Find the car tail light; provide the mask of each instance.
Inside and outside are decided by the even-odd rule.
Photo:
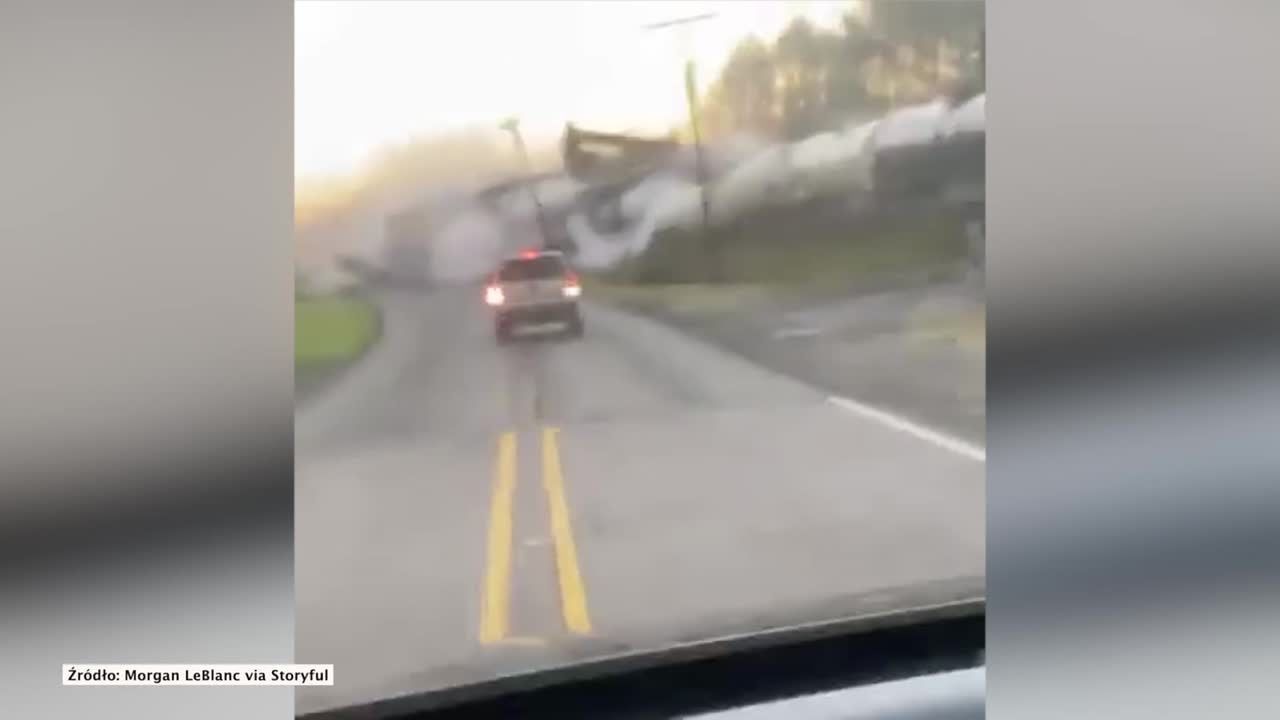
[[[572,273],[566,276],[564,284],[562,288],[562,293],[565,297],[572,298],[576,298],[580,296],[582,291],[581,285],[577,276]]]
[[[505,297],[502,288],[496,285],[491,285],[486,288],[485,297],[486,304],[493,306],[497,306],[502,305],[505,301]]]

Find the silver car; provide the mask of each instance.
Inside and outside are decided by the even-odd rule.
[[[501,344],[509,342],[520,331],[553,325],[571,337],[580,338],[584,333],[584,325],[578,303],[583,291],[578,275],[571,269],[563,253],[553,250],[530,250],[505,260],[494,274],[490,277],[485,290],[485,301],[494,311],[494,324],[496,340]]]

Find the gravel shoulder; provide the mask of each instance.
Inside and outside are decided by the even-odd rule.
[[[979,443],[985,443],[985,301],[981,281],[958,274],[932,274],[903,278],[878,286],[810,293],[784,287],[760,285],[598,286],[591,288],[600,299],[653,318],[722,347],[774,371],[786,374],[835,395],[841,395],[888,410]]]

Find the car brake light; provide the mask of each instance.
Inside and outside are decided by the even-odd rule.
[[[536,250],[529,249],[522,252],[519,256],[523,259],[536,259],[539,254]]]
[[[485,297],[486,304],[493,306],[503,305],[505,299],[503,291],[500,286],[494,285],[486,288]]]
[[[565,283],[562,288],[562,294],[566,297],[575,298],[580,296],[582,289],[577,276],[571,273],[565,277]]]

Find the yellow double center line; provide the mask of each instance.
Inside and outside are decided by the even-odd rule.
[[[506,432],[499,437],[494,491],[490,512],[486,574],[481,616],[480,639],[482,643],[491,644],[508,641],[510,619],[511,561],[513,526],[512,515],[517,472],[517,441],[515,432]],[[543,486],[548,498],[551,534],[553,540],[562,614],[565,626],[574,634],[588,634],[591,630],[586,594],[573,536],[558,443],[558,429],[545,427],[542,432],[542,466]]]
[[[499,436],[495,474],[495,486],[491,504],[485,582],[481,616],[480,641],[485,644],[496,643],[505,638],[509,630],[509,610],[512,536],[513,530],[512,511],[516,477],[516,435],[510,431]]]
[[[567,629],[578,634],[590,633],[591,627],[587,606],[585,589],[582,579],[571,527],[569,510],[565,492],[557,438],[558,430],[546,427],[543,431],[543,482],[549,500],[551,532],[554,544],[563,618]]]

